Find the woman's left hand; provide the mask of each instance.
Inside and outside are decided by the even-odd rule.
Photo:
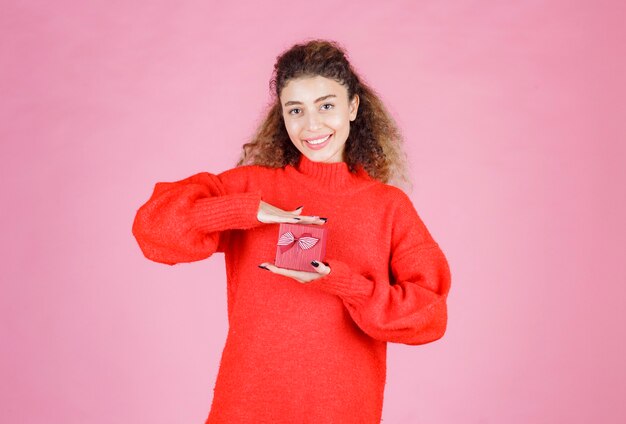
[[[278,267],[273,264],[265,262],[259,265],[259,267],[284,276],[290,277],[301,283],[308,283],[314,280],[329,274],[331,270],[329,266],[323,262],[314,260],[311,263],[312,272],[294,270]],[[317,267],[313,265],[317,263]]]

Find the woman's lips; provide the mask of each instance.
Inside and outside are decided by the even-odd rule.
[[[316,144],[312,144],[305,140],[305,143],[307,147],[313,150],[319,150],[323,148],[329,143],[333,136],[333,134],[329,135],[331,136],[328,136],[327,140],[322,143]]]

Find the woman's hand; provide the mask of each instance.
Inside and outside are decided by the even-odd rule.
[[[293,211],[286,211],[272,205],[261,200],[259,206],[257,217],[258,221],[265,223],[288,223],[311,224],[316,224],[321,225],[326,222],[326,218],[321,218],[318,216],[312,216],[300,215],[302,211],[303,205]]]
[[[278,267],[270,263],[265,262],[259,265],[259,267],[284,276],[290,277],[301,283],[308,283],[331,273],[331,268],[326,264],[322,262],[313,260],[310,265],[315,272],[310,272],[287,269]]]

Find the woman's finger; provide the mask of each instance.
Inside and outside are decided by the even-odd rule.
[[[313,224],[322,225],[326,223],[326,218],[322,218],[318,216],[309,216],[307,215],[293,216],[293,214],[286,212],[284,212],[278,215],[273,215],[279,220],[275,222],[284,222],[306,224]]]
[[[302,271],[293,270],[284,268],[278,267],[273,264],[269,263],[262,263],[261,265],[270,271],[275,273],[281,275],[293,278],[302,277],[304,272]]]
[[[300,223],[305,224],[311,224],[322,225],[326,223],[328,218],[316,216],[310,216],[306,215],[304,216],[299,216],[300,220]]]
[[[322,275],[326,275],[330,274],[331,270],[331,268],[323,262],[322,262],[318,260],[313,260],[311,263],[312,267],[315,271],[316,272]]]
[[[292,223],[313,224],[322,225],[326,222],[326,218],[317,216],[302,216],[303,205],[292,211],[286,211],[261,200],[257,217],[259,221],[266,223]]]
[[[277,274],[292,278],[296,280],[301,283],[306,283],[321,277],[321,275],[315,272],[311,272],[294,270],[278,267],[270,263],[264,262],[258,266]]]

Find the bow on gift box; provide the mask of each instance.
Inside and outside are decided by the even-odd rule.
[[[288,250],[296,244],[302,249],[305,250],[312,248],[320,240],[314,237],[309,233],[304,233],[301,237],[297,238],[289,231],[280,236],[277,245],[279,246],[281,253],[283,253]]]

